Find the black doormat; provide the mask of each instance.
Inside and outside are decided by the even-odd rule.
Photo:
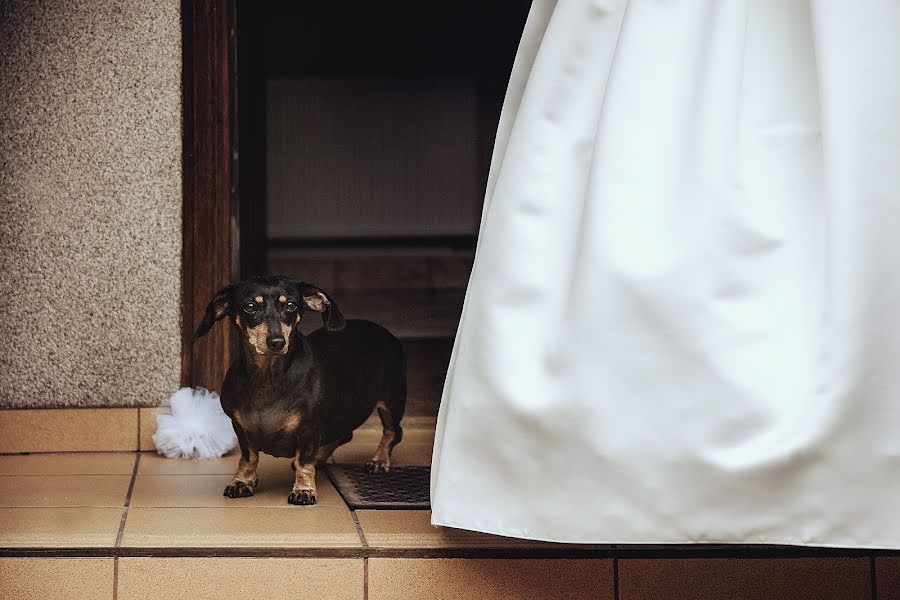
[[[334,485],[351,509],[430,509],[430,466],[395,466],[387,473],[368,474],[365,466],[332,464],[327,466],[328,475]]]

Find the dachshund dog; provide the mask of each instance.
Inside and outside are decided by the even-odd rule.
[[[400,341],[384,328],[366,320],[345,320],[332,297],[315,285],[279,276],[256,277],[227,286],[214,295],[193,338],[204,336],[217,321],[229,316],[240,338],[240,351],[223,381],[221,405],[232,421],[241,452],[238,468],[223,494],[232,498],[251,496],[258,484],[256,471],[260,452],[291,459],[296,479],[287,501],[294,505],[316,504],[315,464],[324,462],[337,447],[351,440],[354,431],[377,409],[383,428],[382,438],[368,468],[371,473],[388,472],[392,448],[402,440],[403,432],[400,424],[406,405],[406,364]],[[301,318],[306,311],[320,312],[325,326],[306,336],[299,331]]]

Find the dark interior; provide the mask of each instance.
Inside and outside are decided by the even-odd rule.
[[[240,274],[280,273],[311,281],[330,291],[349,318],[367,318],[384,324],[405,342],[409,363],[409,415],[436,415],[446,368],[471,267],[492,150],[504,94],[531,1],[433,3],[403,0],[388,2],[352,2],[236,3],[235,78],[236,216]]]

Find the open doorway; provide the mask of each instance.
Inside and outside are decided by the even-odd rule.
[[[236,163],[232,168],[240,277],[275,272],[310,281],[330,291],[348,317],[370,319],[384,325],[404,342],[409,362],[409,416],[435,416],[472,262],[492,150],[502,103],[530,0],[495,3],[426,3],[407,0],[388,3],[235,3],[232,8],[236,26],[233,127]]]

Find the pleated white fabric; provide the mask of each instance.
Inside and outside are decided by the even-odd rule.
[[[900,217],[900,3],[895,0],[826,1],[770,0],[535,0],[517,56],[497,136],[475,264],[444,391],[433,458],[433,523],[517,537],[566,542],[619,543],[726,542],[900,548]]]

